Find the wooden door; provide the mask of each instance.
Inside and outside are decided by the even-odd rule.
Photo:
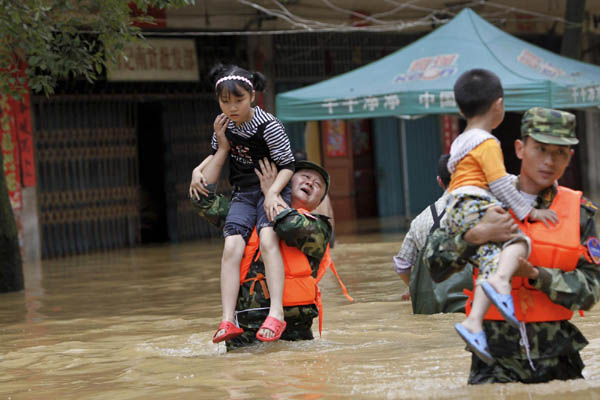
[[[330,174],[331,184],[329,193],[335,215],[336,222],[341,221],[350,221],[354,220],[356,216],[354,200],[354,173],[352,139],[345,121],[341,120],[329,120],[321,122],[321,131],[323,166]]]

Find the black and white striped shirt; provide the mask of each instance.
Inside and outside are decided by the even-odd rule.
[[[294,159],[289,140],[283,125],[276,117],[257,106],[254,109],[254,114],[252,119],[237,126],[233,121],[229,121],[226,133],[231,145],[230,156],[230,180],[233,185],[245,186],[259,183],[254,171],[254,167],[258,167],[258,160],[266,156],[276,164],[279,170],[284,169],[294,170]],[[218,148],[218,143],[214,131],[210,144],[215,153]]]

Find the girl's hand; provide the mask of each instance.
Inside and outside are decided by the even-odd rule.
[[[227,116],[223,113],[217,116],[214,122],[214,129],[217,140],[219,147],[227,151],[231,148],[229,142],[226,137],[225,133],[229,120]]]
[[[192,177],[189,189],[189,194],[191,198],[198,200],[200,199],[200,195],[204,196],[208,196],[209,192],[206,186],[208,182],[198,167],[193,170]]]
[[[558,218],[554,210],[546,209],[537,209],[533,208],[529,215],[529,219],[536,221],[540,221],[544,223],[546,227],[550,228],[550,224],[554,225],[558,223]]]
[[[269,192],[265,195],[264,206],[265,212],[269,221],[273,221],[276,216],[282,211],[289,207],[287,204],[278,193]]]

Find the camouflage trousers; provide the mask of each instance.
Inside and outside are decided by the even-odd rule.
[[[448,206],[447,212],[446,229],[451,236],[461,235],[471,229],[482,219],[488,208],[495,206],[504,206],[501,202],[491,195],[489,197],[481,195],[466,193],[453,194]],[[504,246],[518,240],[530,241],[523,235],[516,239],[512,239],[509,243],[499,243],[491,242],[480,245],[470,261],[477,266],[479,270],[477,279],[477,283],[487,279],[496,272],[498,265],[500,254]]]
[[[520,330],[511,326],[504,321],[485,321],[483,325],[488,342],[489,349],[496,361],[491,365],[487,365],[476,356],[472,357],[471,369],[468,382],[471,384],[516,382],[529,383],[546,382],[554,379],[565,380],[582,378],[583,363],[580,356],[580,351],[589,343],[577,327],[568,321],[557,321],[530,323],[526,323],[526,332],[529,344],[531,361],[535,368],[535,372],[529,363],[525,347],[520,343],[521,335]]]
[[[539,383],[548,382],[552,380],[564,380],[579,379],[583,378],[582,373],[584,366],[583,362],[578,351],[554,357],[538,359],[534,359],[535,371],[530,367],[528,360],[513,358],[496,358],[496,362],[491,365],[485,363],[477,356],[473,354],[468,382],[470,384],[499,383],[519,382],[524,383]]]

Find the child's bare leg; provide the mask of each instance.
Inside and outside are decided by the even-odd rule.
[[[260,232],[260,249],[265,268],[266,278],[270,296],[270,307],[269,316],[284,321],[284,314],[282,300],[283,296],[284,280],[285,276],[283,262],[279,247],[279,239],[272,227],[263,227]],[[274,338],[274,333],[270,330],[266,329],[261,329],[258,333],[267,338]]]
[[[501,251],[496,272],[490,276],[487,280],[499,294],[510,294],[511,290],[511,278],[517,270],[519,266],[519,257],[527,258],[527,244],[522,241],[518,241],[507,246]]]
[[[475,333],[480,332],[483,328],[482,322],[483,324],[484,317],[488,310],[491,304],[491,302],[483,290],[480,285],[476,285],[471,311],[468,316],[462,323],[471,333]]]
[[[239,288],[240,265],[246,244],[241,235],[233,235],[225,237],[225,243],[222,257],[221,270],[221,287],[222,309],[222,319],[233,323],[235,310]],[[214,337],[221,336],[226,331],[220,330]]]

